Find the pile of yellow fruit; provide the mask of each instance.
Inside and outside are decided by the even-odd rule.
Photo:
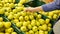
[[[58,19],[60,15],[60,10],[53,10],[55,11],[45,12],[41,11],[43,12],[38,12],[40,13],[44,15],[45,15],[51,19]]]
[[[15,4],[15,0],[0,0],[0,14],[3,14],[8,17],[7,17],[9,20],[13,21],[16,25],[22,31],[25,32],[26,34],[48,34],[48,33],[52,28],[51,28],[52,24],[50,23],[50,19],[45,19],[46,20],[42,19],[42,15],[41,14],[47,15],[46,16],[48,16],[49,18],[51,18],[51,19],[57,19],[58,16],[60,16],[60,13],[59,10],[53,11],[52,12],[40,12],[41,14],[37,14],[36,12],[32,13],[31,12],[26,12],[24,10],[25,7],[24,7],[23,3],[25,3],[28,2],[29,0],[20,0],[20,2],[18,4]],[[10,22],[7,23],[7,22],[4,22],[2,18],[0,18],[0,29],[2,30],[0,34],[5,34],[5,33],[8,34],[11,33],[11,34],[17,34],[16,32],[14,32],[14,29],[11,27],[11,23]],[[4,32],[6,32],[4,33]]]
[[[14,32],[14,30],[11,26],[11,22],[4,22],[2,17],[0,17],[0,34],[16,34],[18,33]]]

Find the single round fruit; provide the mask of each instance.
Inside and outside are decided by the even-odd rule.
[[[42,26],[42,30],[47,30],[48,26],[45,24],[43,25]]]
[[[50,23],[50,19],[46,19],[45,22],[46,24]]]
[[[22,26],[21,28],[21,32],[22,30],[23,32],[27,30],[26,26]]]
[[[12,32],[11,34],[18,34],[16,32]]]
[[[37,26],[35,26],[31,29],[35,32],[38,30]]]
[[[11,26],[11,22],[7,22],[5,23],[4,24],[5,29],[6,28],[10,28]]]
[[[0,17],[0,22],[4,20],[2,19],[4,18]]]
[[[31,30],[30,29],[29,34],[33,34],[35,33]]]
[[[18,27],[21,27],[23,24],[23,22],[20,22],[16,23],[17,28]]]
[[[40,24],[44,24],[45,23],[44,19],[39,19]]]
[[[48,31],[43,32],[46,34],[48,34]]]
[[[57,19],[58,16],[55,14],[53,15],[53,19]]]
[[[7,33],[11,33],[15,30],[13,28],[9,28],[4,31]]]
[[[25,20],[24,19],[23,16],[20,16],[19,19],[21,21]]]
[[[40,30],[39,29],[39,34],[44,34],[44,31]]]
[[[32,25],[30,23],[28,26],[28,29],[32,29]]]

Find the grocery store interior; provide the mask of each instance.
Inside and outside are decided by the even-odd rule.
[[[0,0],[0,34],[60,34],[60,16],[59,18],[60,14],[60,0]]]

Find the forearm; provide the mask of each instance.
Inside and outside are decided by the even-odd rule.
[[[60,9],[60,5],[55,2],[53,2],[48,4],[42,5],[42,9],[45,11],[50,11],[54,10],[58,9],[56,10]]]

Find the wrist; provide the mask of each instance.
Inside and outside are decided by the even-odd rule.
[[[38,11],[43,11],[42,7],[41,6],[39,7],[34,8],[36,9],[36,11],[40,12]]]

